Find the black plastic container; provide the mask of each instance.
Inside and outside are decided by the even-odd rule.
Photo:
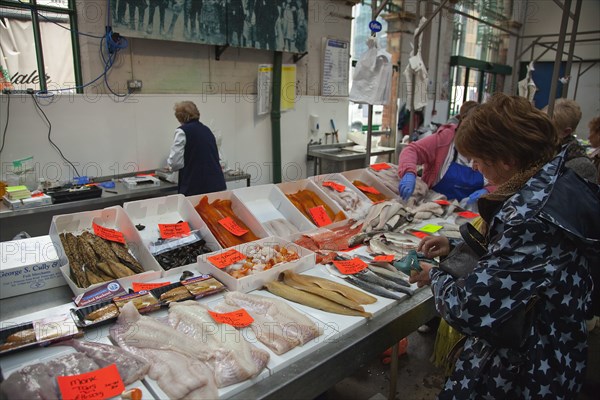
[[[50,196],[54,204],[66,203],[67,202],[96,198],[100,197],[102,194],[102,189],[95,186],[87,186],[84,190],[79,187],[74,187],[70,189],[64,189],[52,191],[47,191],[46,194]]]

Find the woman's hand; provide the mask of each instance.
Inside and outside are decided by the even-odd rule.
[[[428,258],[442,257],[447,256],[450,252],[450,244],[448,239],[444,236],[425,236],[421,241],[418,246],[417,251],[422,253]]]
[[[416,283],[419,288],[430,284],[431,282],[429,275],[429,272],[434,266],[426,262],[421,261],[419,264],[421,268],[421,271],[417,273],[413,272],[410,277],[409,280],[410,283]]]

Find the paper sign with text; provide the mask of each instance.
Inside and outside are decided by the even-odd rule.
[[[365,193],[378,194],[380,194],[380,192],[376,189],[374,187],[368,186],[357,186],[358,189]]]
[[[188,236],[191,232],[188,222],[183,221],[178,223],[172,224],[158,224],[159,229],[161,238],[165,239],[183,237]]]
[[[355,259],[338,261],[333,261],[333,263],[337,268],[341,272],[346,275],[355,274],[363,270],[369,266],[365,262],[358,258],[353,258]]]
[[[438,231],[443,228],[443,226],[431,224],[428,224],[424,226],[417,229],[423,232],[430,233],[434,233]]]
[[[325,226],[331,224],[332,222],[323,205],[315,207],[309,209],[309,213],[310,213],[316,225],[319,227]]]
[[[394,255],[378,255],[380,256],[375,256],[374,261],[379,262],[386,262],[391,263],[394,259]]]
[[[345,190],[345,186],[335,182],[331,181],[326,181],[324,182],[323,182],[322,186],[327,187],[329,187],[339,192],[344,192]]]
[[[97,223],[92,223],[93,231],[94,229],[94,234],[100,237],[109,241],[112,241],[120,243],[125,244],[125,240],[123,234],[117,230],[106,228],[96,224]]]
[[[221,269],[233,264],[246,258],[246,256],[240,252],[234,249],[229,250],[224,252],[213,256],[208,257],[207,260],[216,267]]]
[[[389,169],[392,167],[389,164],[385,163],[378,163],[376,164],[372,164],[370,167],[375,170],[378,171]]]
[[[479,216],[479,214],[469,211],[465,211],[463,212],[459,212],[458,215],[463,217],[466,218],[474,218]]]
[[[236,236],[242,236],[250,231],[241,227],[230,217],[226,217],[218,221],[221,225],[231,233]]]
[[[57,381],[62,399],[78,399],[76,400],[106,399],[118,396],[126,389],[115,364],[112,364],[107,367],[86,373],[77,375],[65,376],[57,376]]]
[[[217,322],[230,325],[239,328],[245,327],[250,325],[255,320],[248,313],[245,309],[240,309],[235,311],[226,313],[217,313],[209,310],[209,312],[213,319]]]
[[[434,202],[440,205],[450,205],[451,203],[449,201],[445,200],[435,200]]]
[[[171,284],[171,282],[149,283],[145,283],[133,282],[132,284],[132,288],[135,292],[139,292],[143,290],[149,291],[150,290],[161,287],[166,286]]]

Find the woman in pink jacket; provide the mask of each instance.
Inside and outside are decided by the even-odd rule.
[[[468,197],[467,205],[473,203],[481,196],[491,191],[491,186],[485,186],[483,175],[479,172],[472,169],[470,161],[458,153],[454,146],[454,138],[456,130],[460,124],[460,121],[458,125],[452,124],[443,125],[432,135],[408,145],[400,154],[398,164],[398,174],[401,179],[399,185],[399,194],[405,201],[411,196],[415,188],[417,169],[417,165],[423,165],[423,171],[422,180],[433,190],[444,195],[449,199],[456,199],[461,200]],[[469,101],[463,104],[460,110],[460,115],[463,119],[470,110],[477,106],[476,102]]]

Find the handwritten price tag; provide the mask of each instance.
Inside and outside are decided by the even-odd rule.
[[[469,211],[465,211],[463,212],[459,212],[458,215],[463,217],[466,218],[474,218],[479,216],[479,214]]]
[[[309,212],[315,223],[318,227],[320,227],[328,225],[332,223],[332,222],[323,205],[315,207],[309,209]]]
[[[242,236],[250,231],[241,227],[230,217],[226,217],[218,221],[221,225],[231,233],[236,236]]]
[[[104,399],[115,397],[120,395],[125,389],[124,385],[115,364],[112,364],[107,367],[83,374],[67,376],[58,376],[56,379],[63,399],[76,399],[81,400]]]
[[[92,223],[92,225],[95,235],[107,240],[125,244],[125,240],[122,233],[113,229],[106,228],[96,224],[97,223]]]
[[[365,193],[369,193],[377,195],[377,194],[381,194],[380,193],[378,190],[373,187],[369,186],[357,186],[358,189]]]
[[[215,266],[221,269],[226,267],[246,258],[246,256],[240,252],[234,249],[229,250],[224,252],[207,258],[208,261]]]
[[[171,284],[170,282],[152,283],[145,283],[133,282],[132,284],[132,288],[134,292],[139,292],[144,290],[148,291],[157,288],[169,285]]]
[[[191,232],[188,222],[183,221],[178,223],[172,224],[158,224],[159,229],[161,237],[164,239],[174,238],[188,236]]]
[[[450,205],[451,203],[449,201],[445,200],[435,200],[434,202],[440,205]]]
[[[345,186],[335,182],[331,181],[326,181],[324,182],[323,182],[322,186],[327,187],[329,187],[339,192],[344,192],[345,190]]]
[[[217,322],[230,325],[239,328],[245,327],[250,325],[254,320],[247,312],[245,309],[239,309],[239,310],[227,313],[218,313],[210,311],[209,312],[213,319]]]
[[[415,236],[421,239],[430,235],[426,234],[428,233],[423,232],[415,231],[411,231],[410,233]]]
[[[334,264],[341,273],[348,275],[355,274],[363,270],[369,266],[365,262],[358,258],[356,258],[349,260],[333,261]]]
[[[374,258],[374,261],[381,262],[386,262],[391,263],[394,259],[394,255],[379,255]]]
[[[389,169],[392,167],[389,164],[385,163],[378,163],[376,164],[372,164],[370,167],[375,170],[378,171]]]
[[[430,224],[428,224],[426,225],[417,229],[423,232],[430,233],[434,233],[438,231],[444,227],[442,226]]]

